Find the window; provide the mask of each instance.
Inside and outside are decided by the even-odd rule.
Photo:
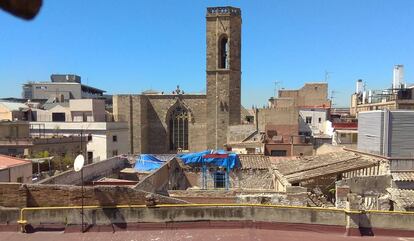
[[[55,122],[65,122],[66,118],[65,120],[65,113],[52,113],[52,121]]]
[[[312,117],[306,117],[306,119],[305,119],[307,124],[311,124],[312,122]]]
[[[219,68],[226,69],[228,69],[228,51],[229,53],[228,41],[227,37],[223,36],[220,41],[219,44]]]
[[[117,156],[118,155],[118,151],[117,150],[113,150],[112,154],[113,156]]]
[[[170,148],[170,150],[174,150],[175,151],[179,149],[186,150],[188,150],[188,124],[189,114],[187,110],[181,106],[177,106],[175,110],[173,110],[170,116],[169,125]]]
[[[113,142],[117,142],[117,137],[118,136],[114,135],[112,137]]]
[[[93,161],[93,152],[87,152],[87,158],[88,164],[91,164]]]
[[[16,182],[19,183],[23,183],[23,177],[18,177]]]
[[[287,151],[285,150],[271,150],[271,156],[285,156],[287,155]]]
[[[318,123],[321,123],[322,118],[321,120],[320,116],[318,119]]]
[[[92,141],[92,135],[90,134],[88,134],[88,139],[86,140],[91,141]]]
[[[225,188],[225,173],[223,172],[216,172],[212,175],[214,175],[214,188]]]

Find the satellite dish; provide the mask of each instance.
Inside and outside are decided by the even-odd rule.
[[[78,172],[83,168],[85,160],[83,155],[81,154],[80,154],[75,158],[74,165],[74,169],[77,173]]]

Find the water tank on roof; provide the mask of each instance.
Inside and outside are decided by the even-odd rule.
[[[398,89],[405,88],[404,71],[404,66],[402,65],[395,65],[393,71],[393,89]]]
[[[357,94],[362,93],[363,89],[363,83],[362,79],[358,79],[356,83],[356,92]]]
[[[52,74],[51,77],[51,81],[54,82],[70,82],[81,83],[81,77],[77,75],[69,74]]]

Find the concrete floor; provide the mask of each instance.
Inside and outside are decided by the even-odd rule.
[[[239,228],[227,229],[223,228],[217,229],[182,229],[150,230],[135,231],[107,232],[72,233],[54,232],[38,232],[30,234],[26,234],[14,232],[0,232],[0,240],[11,241],[89,241],[137,241],[141,240],[156,241],[162,241],[166,240],[171,241],[200,240],[213,241],[224,240],[228,241],[232,240],[243,241],[265,241],[269,240],[286,241],[325,241],[360,240],[391,241],[414,241],[414,238],[392,237],[379,236],[373,237],[347,237],[342,234],[336,233],[322,233],[308,230],[298,231],[289,231],[247,228]]]

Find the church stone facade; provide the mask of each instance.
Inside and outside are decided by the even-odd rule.
[[[207,7],[206,24],[207,49],[206,54],[206,74],[207,94],[187,94],[178,88],[170,94],[148,91],[135,95],[117,95],[113,97],[113,110],[115,118],[120,121],[126,121],[129,125],[129,147],[130,153],[174,153],[178,151],[199,151],[207,149],[222,149],[227,140],[228,126],[240,124],[241,118],[241,10],[233,7]]]

